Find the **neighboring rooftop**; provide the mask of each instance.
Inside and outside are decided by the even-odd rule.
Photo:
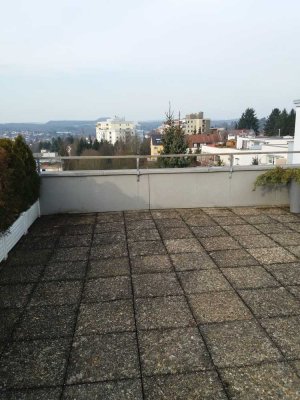
[[[286,208],[246,208],[217,208],[154,210],[84,214],[65,214],[41,217],[0,266],[0,399],[129,399],[133,400],[148,399],[300,399],[300,216],[290,214]]]

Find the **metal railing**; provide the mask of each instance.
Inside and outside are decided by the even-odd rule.
[[[112,162],[113,163],[99,163],[99,168],[95,162],[95,168],[79,168],[84,165],[79,163],[77,164],[71,162],[78,161],[88,161],[96,160],[100,161],[111,160],[135,160],[135,162],[130,164],[125,164],[126,169],[134,169],[139,177],[141,169],[156,168],[163,168],[163,165],[158,165],[157,161],[161,159],[173,159],[182,158],[186,160],[191,159],[195,164],[187,166],[190,167],[210,167],[208,168],[221,167],[230,168],[231,172],[233,171],[235,164],[234,166],[235,157],[241,158],[240,157],[252,155],[255,158],[265,156],[269,156],[273,157],[273,163],[267,162],[257,164],[263,166],[270,166],[275,165],[275,159],[280,155],[299,154],[300,151],[269,151],[263,152],[259,151],[245,151],[241,152],[235,152],[201,153],[150,155],[128,155],[106,156],[61,156],[49,158],[35,157],[39,174],[46,171],[45,164],[50,166],[49,170],[53,171],[64,171],[75,170],[73,171],[90,170],[125,169],[123,165],[122,169]],[[252,163],[243,164],[241,160],[241,163],[235,165],[253,167],[258,165]],[[227,157],[228,165],[223,165],[221,157]],[[288,165],[290,164],[286,163],[281,166]]]

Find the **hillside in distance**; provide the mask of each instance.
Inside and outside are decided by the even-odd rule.
[[[45,123],[10,123],[0,124],[0,132],[13,131],[22,132],[26,131],[39,132],[50,133],[54,135],[60,132],[69,132],[75,134],[82,134],[86,135],[95,134],[95,127],[97,122],[106,120],[107,117],[101,117],[93,121],[85,120],[69,120],[53,121],[49,121]]]

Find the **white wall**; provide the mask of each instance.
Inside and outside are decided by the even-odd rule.
[[[225,168],[196,168],[153,170],[144,170],[138,181],[134,170],[122,171],[107,171],[65,172],[42,175],[42,180],[40,201],[42,214],[49,214],[69,212],[96,212],[140,209],[206,207],[245,206],[275,206],[288,204],[288,193],[286,187],[276,190],[257,189],[253,192],[253,184],[257,176],[266,170],[262,168],[254,168],[250,170],[241,167],[232,173]]]

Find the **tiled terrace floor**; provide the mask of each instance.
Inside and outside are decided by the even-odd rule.
[[[95,400],[152,399],[299,399],[300,393],[300,218],[281,208],[258,209],[253,208],[215,209],[211,208],[75,215],[59,215],[40,218],[12,252],[6,262],[0,265],[0,399],[54,400],[59,399]]]

